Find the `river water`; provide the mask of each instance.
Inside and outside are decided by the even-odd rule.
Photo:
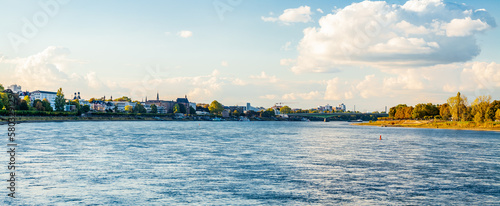
[[[17,199],[7,198],[7,181],[3,183],[4,204],[21,205],[256,205],[420,205],[424,204],[481,205],[500,205],[500,133],[496,132],[352,126],[345,122],[152,122],[145,121],[120,122],[103,122],[25,123],[16,126],[18,138],[16,182]],[[8,176],[7,164],[8,154],[3,153],[5,166],[1,178],[6,180]],[[8,143],[5,135],[3,146]],[[0,129],[7,131],[5,124]]]

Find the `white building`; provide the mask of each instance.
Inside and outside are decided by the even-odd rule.
[[[31,101],[34,102],[32,101],[39,99],[37,100],[43,101],[43,99],[47,99],[49,102],[52,108],[55,109],[55,99],[57,95],[57,92],[53,92],[36,90],[37,91],[31,92],[30,97]]]
[[[13,91],[12,92],[16,94],[22,91],[21,88],[21,86],[19,85],[13,84],[15,85],[11,85],[7,88]]]
[[[346,111],[346,107],[344,103],[340,103],[342,104],[338,104],[340,105],[334,109],[337,111],[340,111],[345,112]]]
[[[247,103],[247,105],[245,109],[245,111],[251,111],[249,110],[257,112],[261,110],[263,108],[258,108],[252,107],[250,103]]]
[[[125,107],[128,106],[130,106],[135,107],[136,103],[135,102],[121,101],[116,101],[112,102],[117,106],[118,111],[123,112],[125,111]],[[146,108],[147,110],[147,106],[145,106]]]

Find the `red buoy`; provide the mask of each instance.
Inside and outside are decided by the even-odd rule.
[[[382,140],[381,134],[380,136],[380,140]]]

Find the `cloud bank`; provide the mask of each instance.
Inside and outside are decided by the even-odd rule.
[[[497,22],[483,9],[474,10],[462,4],[446,3],[440,0],[410,0],[403,5],[389,4],[383,1],[366,1],[355,3],[321,17],[318,27],[310,27],[303,30],[304,35],[298,46],[299,54],[291,68],[294,73],[309,72],[331,72],[345,66],[370,66],[380,68],[399,68],[422,67],[468,61],[472,59],[480,53],[480,49],[476,41],[475,35],[495,27]]]

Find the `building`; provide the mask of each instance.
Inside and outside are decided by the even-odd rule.
[[[228,118],[230,113],[230,112],[228,109],[224,109],[222,112],[222,117],[224,118]]]
[[[246,106],[225,106],[224,109],[228,109],[231,113],[235,111],[235,110],[239,112],[238,113],[242,114],[243,113],[248,110],[246,108]]]
[[[22,86],[18,85],[15,84],[13,85],[8,86],[7,90],[8,89],[9,89],[15,94],[22,92],[21,87]]]
[[[124,112],[126,106],[130,106],[134,107],[136,103],[132,102],[124,101],[112,101],[113,105],[117,107],[118,112]]]
[[[175,102],[174,101],[170,101],[160,100],[159,97],[159,93],[157,93],[157,97],[156,100],[147,100],[147,96],[144,103],[146,109],[150,112],[150,106],[153,104],[157,106],[158,113],[173,113],[173,108],[175,104]]]
[[[342,104],[339,104],[339,106],[335,108],[335,111],[338,112],[345,112],[346,111],[346,107],[344,103],[340,103]]]
[[[188,99],[187,100],[187,95],[185,95],[185,98],[177,98],[176,103],[176,104],[180,104],[184,105],[184,107],[186,110],[186,114],[188,114],[189,116],[190,112],[190,107],[191,105]]]
[[[333,111],[333,107],[328,104],[324,106],[319,106],[318,109],[318,111],[323,112],[329,112]]]
[[[258,108],[252,107],[250,103],[247,103],[245,110],[246,111],[252,111],[257,112],[261,110],[261,108]]]
[[[55,109],[55,99],[57,95],[57,92],[53,92],[36,90],[37,91],[31,92],[30,98],[32,102],[38,99],[38,100],[43,101],[43,99],[47,99],[49,102],[52,108]]]
[[[114,104],[114,103],[110,101],[106,101],[98,100],[99,101],[95,101],[90,104],[91,110],[94,111],[105,112],[107,110],[113,110],[115,105]]]

